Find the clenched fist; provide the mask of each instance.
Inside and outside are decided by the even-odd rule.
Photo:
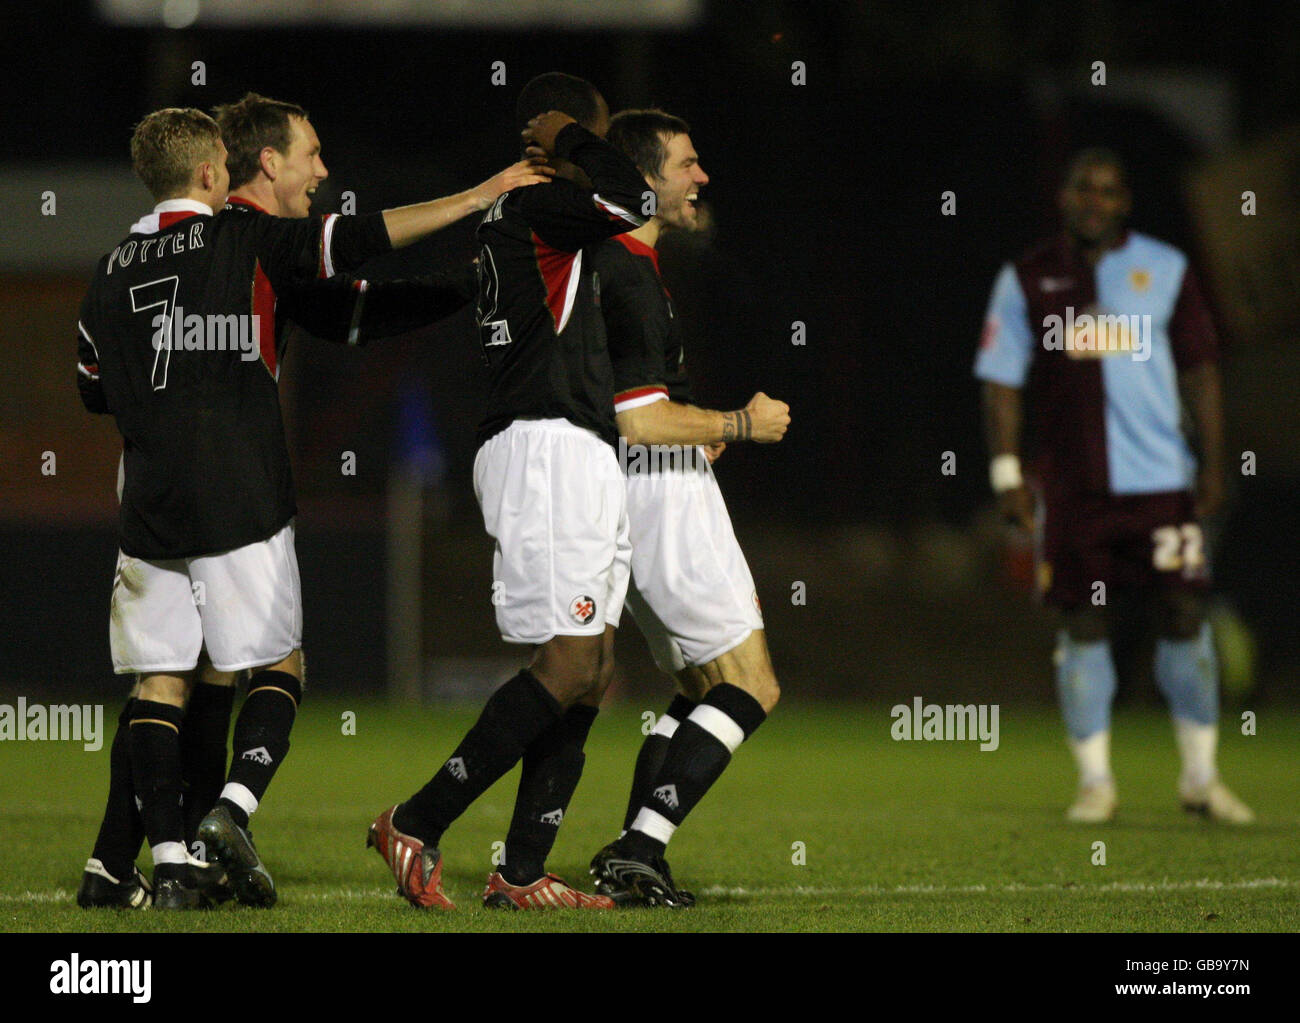
[[[749,419],[750,430],[749,438],[758,443],[775,443],[782,439],[790,423],[789,406],[785,403],[771,398],[762,392],[757,392],[753,397],[744,410]]]

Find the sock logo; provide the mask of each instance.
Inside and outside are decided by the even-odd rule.
[[[467,781],[468,773],[466,766],[463,759],[459,757],[452,757],[446,764],[446,768],[458,781],[463,782]]]
[[[569,612],[574,621],[581,625],[588,625],[596,617],[596,602],[594,598],[586,595],[581,595],[574,598],[569,604]]]
[[[660,800],[670,808],[675,809],[679,807],[679,803],[675,786],[672,784],[668,784],[655,789],[653,793],[653,797]]]
[[[562,808],[558,808],[539,817],[540,822],[558,827],[562,822],[564,814]]]
[[[266,747],[262,746],[247,750],[242,754],[241,759],[254,761],[262,765],[268,765],[272,762],[272,758]]]

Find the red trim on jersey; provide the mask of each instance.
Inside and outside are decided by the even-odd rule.
[[[170,211],[159,214],[159,231],[163,230],[182,220],[199,215],[192,211]]]
[[[657,249],[642,242],[630,236],[630,234],[625,233],[614,236],[615,240],[621,243],[634,255],[649,258],[652,262],[664,293],[671,299],[671,294],[663,282],[658,260],[658,254]]]
[[[615,396],[616,404],[648,396],[657,393],[668,394],[667,388],[662,385],[649,385],[618,392]]]
[[[278,380],[278,357],[275,332],[275,317],[276,297],[271,282],[260,266],[260,261],[255,261],[255,269],[252,290],[252,312],[258,316],[259,336],[259,347],[263,363],[274,379]]]
[[[546,303],[552,316],[554,328],[558,333],[564,312],[565,299],[570,275],[577,253],[569,252],[553,248],[546,244],[535,232],[531,232],[535,258],[546,292]]]
[[[619,242],[633,254],[649,258],[653,262],[657,275],[660,271],[657,249],[644,243],[638,239],[632,237],[626,233],[613,236]]]

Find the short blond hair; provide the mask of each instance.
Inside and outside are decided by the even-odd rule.
[[[131,141],[131,153],[134,170],[156,201],[177,197],[188,190],[198,164],[218,159],[221,145],[221,132],[215,120],[200,110],[193,108],[165,108],[149,114],[136,125]]]

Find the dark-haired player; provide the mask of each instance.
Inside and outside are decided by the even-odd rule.
[[[644,223],[645,183],[630,161],[604,141],[609,111],[598,90],[584,80],[553,72],[531,80],[520,93],[516,112],[526,140],[544,151],[558,172],[550,187],[509,192],[490,207],[478,229],[480,284],[478,314],[480,337],[490,376],[488,407],[479,431],[473,479],[487,530],[496,540],[494,598],[497,621],[504,640],[536,647],[531,663],[493,693],[477,722],[434,777],[413,797],[378,816],[368,836],[393,871],[401,895],[418,907],[452,908],[442,888],[439,843],[445,831],[478,796],[523,758],[515,815],[500,871],[489,875],[484,904],[502,908],[613,908],[612,899],[580,893],[546,871],[545,861],[584,765],[583,745],[596,713],[602,679],[612,672],[612,641],[626,592],[629,557],[624,485],[614,452],[613,381],[591,260],[592,246]]]
[[[622,901],[669,906],[691,905],[693,897],[675,886],[663,852],[674,831],[722,773],[738,745],[759,726],[778,701],[779,688],[768,651],[755,587],[710,464],[727,442],[750,440],[766,444],[781,440],[789,423],[788,406],[759,392],[743,410],[725,413],[696,407],[692,402],[680,330],[672,300],[660,276],[657,245],[665,231],[697,231],[699,190],[709,183],[684,121],[660,110],[630,110],[613,117],[608,140],[632,159],[658,197],[656,215],[639,228],[601,244],[595,255],[615,380],[615,417],[622,438],[632,547],[632,577],[627,603],[661,670],[676,677],[681,691],[641,746],[621,837],[600,851],[591,863],[599,891]]]
[[[1132,200],[1122,160],[1110,150],[1084,150],[1072,161],[1058,198],[1066,230],[1000,271],[993,292],[974,372],[983,382],[992,485],[1006,519],[1038,534],[1038,585],[1061,619],[1055,657],[1058,694],[1079,775],[1078,796],[1066,813],[1071,821],[1094,823],[1112,819],[1118,799],[1110,762],[1110,711],[1117,682],[1110,649],[1107,603],[1118,590],[1138,590],[1157,605],[1159,630],[1155,659],[1155,679],[1169,704],[1182,763],[1178,794],[1184,807],[1236,825],[1251,823],[1253,813],[1219,780],[1216,764],[1219,677],[1204,606],[1209,576],[1199,520],[1220,506],[1224,489],[1223,432],[1216,332],[1187,259],[1177,248],[1126,228]],[[1022,388],[1028,389],[1035,420],[1037,503],[1021,465]],[[1183,411],[1190,413],[1199,461],[1182,429]]]
[[[289,296],[301,281],[325,278],[399,245],[410,244],[490,202],[498,192],[476,191],[369,216],[281,219],[255,211],[212,213],[224,204],[229,188],[226,154],[217,123],[198,110],[166,109],[145,117],[132,137],[132,164],[159,204],[100,265],[81,310],[78,383],[88,410],[114,414],[125,443],[119,557],[110,628],[115,670],[141,676],[114,747],[112,788],[125,789],[124,760],[155,865],[155,906],[187,909],[203,902],[196,880],[207,868],[184,847],[180,739],[183,711],[201,649],[219,672],[252,671],[248,695],[236,724],[236,747],[247,752],[232,765],[221,800],[198,830],[243,902],[268,905],[275,891],[248,838],[247,820],[284,757],[301,692],[301,608],[293,539],[293,493],[268,345],[274,352],[274,310],[259,305],[258,271],[272,289]],[[132,852],[115,870],[103,865],[98,903],[139,904]]]

